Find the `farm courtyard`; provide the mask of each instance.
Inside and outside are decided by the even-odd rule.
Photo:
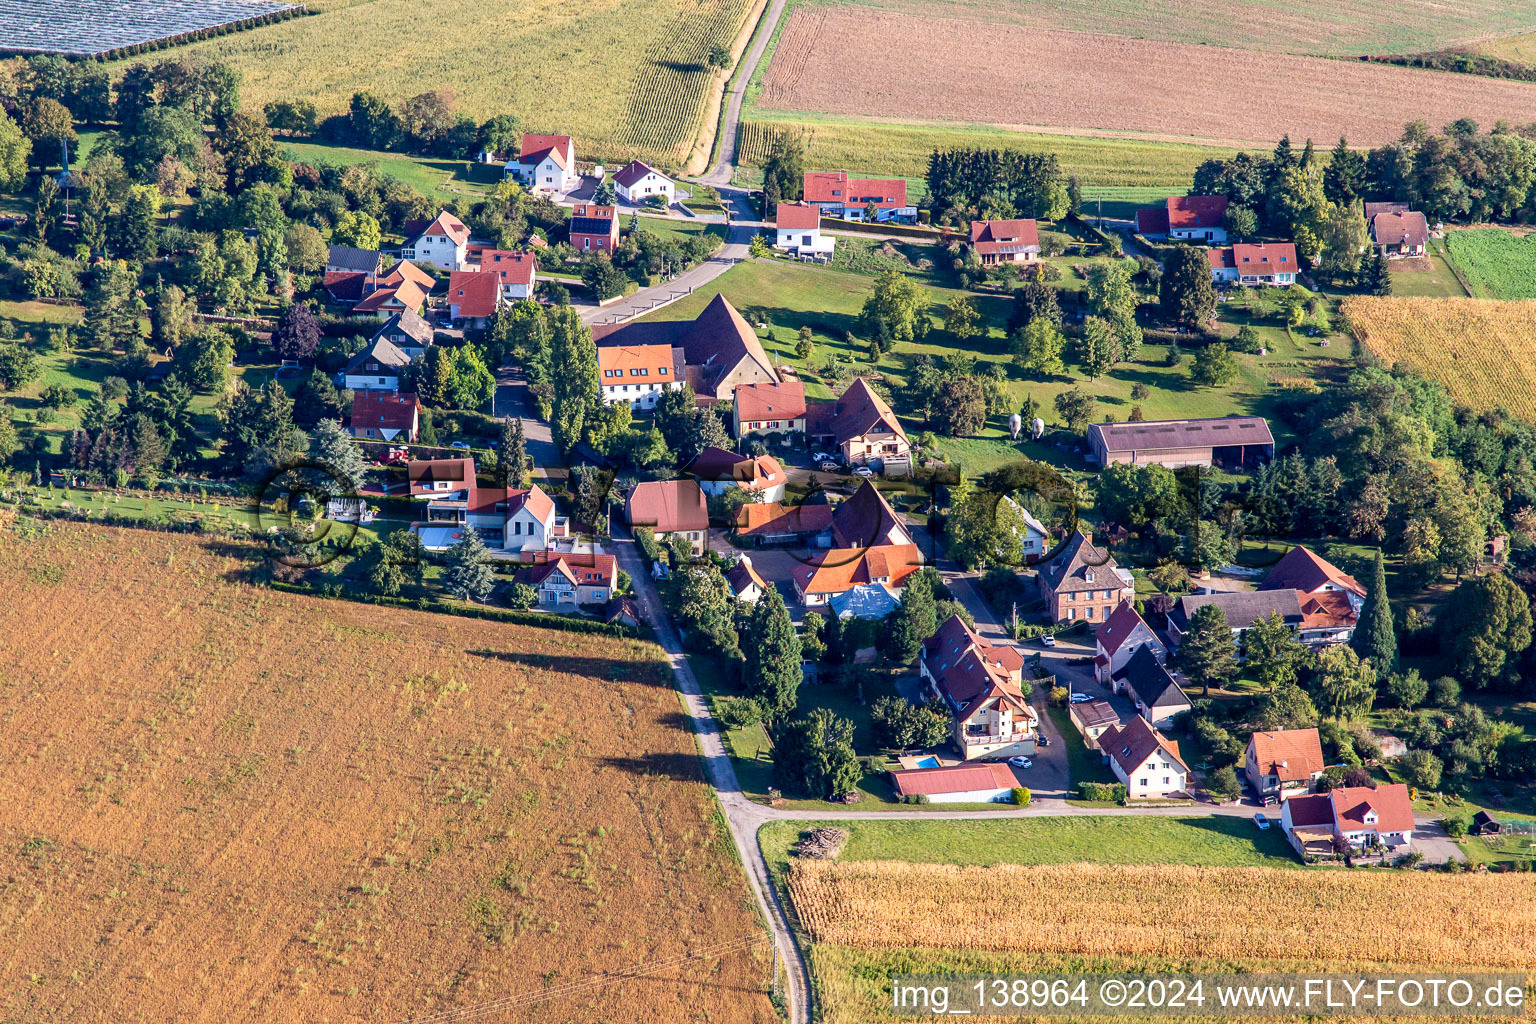
[[[1536,84],[1362,63],[1121,36],[886,13],[841,6],[796,8],[785,25],[756,102],[761,109],[847,116],[1131,133],[1156,139],[1269,144],[1281,133],[1330,142],[1345,134],[1354,145],[1379,145],[1398,138],[1405,123],[1419,119],[1436,126],[1466,116],[1490,124],[1499,119],[1522,123],[1536,104]],[[1290,83],[1286,87],[1254,90],[1254,81]]]
[[[772,1022],[766,945],[648,970],[643,986],[576,988],[588,977],[762,936],[733,849],[701,777],[694,746],[657,648],[644,643],[286,595],[243,582],[255,556],[244,544],[126,529],[62,523],[0,532],[0,948],[0,1018],[33,1021],[395,1021],[517,996],[529,1020],[609,1021],[620,997],[630,1020]]]

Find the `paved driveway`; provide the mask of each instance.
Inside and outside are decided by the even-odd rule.
[[[1414,848],[1423,854],[1426,863],[1436,864],[1445,863],[1451,860],[1466,861],[1466,855],[1460,846],[1446,835],[1443,829],[1436,819],[1417,818],[1415,823]]]

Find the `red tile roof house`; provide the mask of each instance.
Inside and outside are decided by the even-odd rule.
[[[1206,249],[1215,284],[1263,285],[1285,287],[1295,283],[1300,270],[1294,245],[1290,243],[1269,243],[1239,244],[1223,249]]]
[[[1259,731],[1252,734],[1245,753],[1244,774],[1249,785],[1259,798],[1279,798],[1313,791],[1326,766],[1317,728]]]
[[[1223,243],[1229,237],[1224,225],[1224,219],[1229,203],[1227,196],[1183,196],[1168,198],[1163,206],[1138,210],[1136,220],[1137,232],[1149,239],[1169,238],[1212,243]]]
[[[1324,793],[1292,797],[1284,802],[1281,812],[1281,826],[1292,846],[1303,859],[1334,856],[1336,843],[1341,841],[1357,852],[1379,846],[1398,852],[1407,852],[1411,846],[1415,823],[1407,786],[1400,783],[1373,787],[1339,787]]]
[[[686,472],[694,478],[706,495],[713,496],[725,493],[733,488],[739,488],[747,492],[758,502],[781,502],[786,494],[787,476],[781,464],[770,455],[749,457],[710,445],[702,451],[686,468]]]
[[[702,555],[708,542],[709,520],[704,494],[697,482],[691,479],[666,481],[649,481],[636,484],[627,497],[625,503],[626,518],[631,527],[649,527],[659,542],[664,542],[673,537],[681,537],[688,542],[695,555]]]
[[[966,764],[903,770],[889,772],[897,798],[922,795],[933,803],[959,802],[966,803],[1001,802],[1011,799],[1011,790],[1020,785],[1017,777],[1006,763],[977,762]]]
[[[829,235],[823,235],[820,228],[822,207],[812,204],[802,203],[779,203],[775,209],[775,248],[801,257],[820,258],[830,258],[834,251],[835,239]]]
[[[970,242],[984,266],[993,266],[1003,263],[1030,262],[1038,259],[1041,252],[1036,221],[1032,219],[972,221],[970,225]]]
[[[761,545],[780,544],[809,540],[818,547],[830,547],[832,543],[833,508],[825,504],[805,504],[787,507],[778,502],[744,504],[737,512],[737,539],[748,541]]]
[[[580,183],[580,176],[576,169],[574,143],[570,136],[526,133],[522,136],[519,156],[506,164],[506,174],[532,191],[568,193]]]
[[[1370,218],[1370,227],[1372,242],[1386,258],[1408,258],[1421,257],[1426,254],[1429,230],[1425,214],[1415,211],[1398,212],[1379,212]]]
[[[952,739],[962,758],[1029,756],[1035,752],[1039,716],[1024,696],[1021,688],[1024,657],[1017,648],[991,644],[964,623],[960,616],[951,616],[924,642],[920,654],[920,676],[931,693],[945,701],[955,717]]]
[[[481,249],[465,268],[494,276],[500,284],[503,297],[512,302],[533,298],[535,293],[537,264],[535,255],[531,252],[494,249]]]
[[[454,215],[446,211],[442,211],[430,222],[418,220],[408,221],[403,225],[403,233],[409,241],[401,248],[401,259],[430,264],[448,272],[464,266],[470,235],[468,227]]]
[[[736,389],[733,410],[733,430],[738,438],[789,433],[805,433],[807,409],[804,384],[797,380],[786,380],[781,382],[742,385]]]
[[[1126,786],[1130,799],[1161,798],[1186,792],[1189,770],[1181,758],[1177,742],[1168,739],[1143,718],[1136,716],[1123,726],[1109,726],[1097,737],[1098,746],[1117,779]]]
[[[884,474],[906,473],[911,468],[911,444],[900,423],[888,404],[873,389],[863,377],[857,377],[842,395],[833,403],[819,403],[808,408],[806,430],[812,445],[836,445],[845,462],[851,465],[865,465],[875,460],[882,460]]]
[[[1304,601],[1307,596],[1320,597],[1331,594],[1346,595],[1351,609],[1357,613],[1366,596],[1365,587],[1354,578],[1306,547],[1297,545],[1270,569],[1258,586],[1257,590],[1296,590]]]
[[[640,205],[654,196],[663,196],[668,207],[673,203],[675,196],[675,186],[672,180],[639,160],[634,160],[614,174],[615,189],[619,196],[633,205]]]
[[[352,436],[377,440],[415,442],[419,431],[421,405],[415,394],[394,394],[386,392],[355,390],[349,418],[349,429]]]
[[[857,548],[833,548],[814,557],[809,564],[797,564],[792,573],[797,597],[807,609],[814,609],[826,606],[834,596],[861,586],[880,585],[899,598],[907,579],[923,565],[922,554],[915,544],[904,544]]]
[[[756,383],[777,383],[779,378],[757,334],[740,313],[723,295],[717,295],[693,321],[628,321],[617,324],[593,325],[593,336],[599,347],[599,358],[604,347],[664,345],[681,351],[686,382],[692,386],[701,405],[731,400],[738,386]]]
[[[617,247],[619,240],[619,224],[615,207],[586,204],[578,204],[573,208],[568,227],[570,244],[579,252],[602,250],[612,253]]]
[[[1131,602],[1123,600],[1096,631],[1096,656],[1094,662],[1094,676],[1101,683],[1108,683],[1115,672],[1120,671],[1139,648],[1148,647],[1160,663],[1166,660],[1166,647],[1138,613]]]
[[[532,565],[519,569],[514,578],[516,582],[529,584],[537,590],[539,608],[554,611],[573,611],[580,605],[606,605],[613,598],[616,585],[616,556],[604,554],[560,552],[540,552]]]
[[[900,179],[864,179],[850,178],[845,170],[826,172],[805,172],[803,182],[803,201],[821,207],[825,215],[837,219],[864,222],[869,204],[875,206],[875,219],[881,221],[916,222],[917,208],[908,204],[906,180]]]
[[[436,283],[432,276],[409,261],[402,261],[393,265],[383,277],[365,281],[361,290],[361,298],[352,306],[351,315],[373,315],[382,322],[399,313],[410,312],[418,315]]]
[[[489,319],[506,302],[495,274],[464,270],[455,270],[450,275],[446,297],[450,319],[464,326],[478,329],[485,327]]]
[[[665,344],[627,346],[623,345],[604,346],[598,349],[600,396],[605,405],[626,401],[633,410],[652,410],[664,391],[681,389],[686,381],[682,349]]]

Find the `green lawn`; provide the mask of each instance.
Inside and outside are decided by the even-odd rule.
[[[1458,298],[1466,297],[1467,293],[1446,263],[1443,257],[1432,253],[1427,259],[1428,269],[1406,269],[1396,260],[1389,270],[1393,295],[1405,297]],[[1415,267],[1424,265],[1424,261],[1412,261]]]
[[[647,315],[650,320],[693,319],[716,294],[723,294],[741,310],[754,309],[769,326],[760,334],[773,362],[798,367],[810,398],[826,399],[834,393],[817,373],[830,354],[849,361],[855,373],[879,373],[895,386],[905,380],[908,354],[924,353],[936,357],[964,351],[984,362],[1010,362],[1003,333],[1012,300],[1008,295],[967,293],[948,287],[928,287],[934,328],[923,342],[902,345],[873,363],[863,342],[850,346],[849,335],[859,336],[858,315],[873,285],[868,275],[775,260],[748,260],[682,300]],[[1053,404],[1056,395],[1077,386],[1099,400],[1094,419],[1127,417],[1138,403],[1147,419],[1230,415],[1234,413],[1269,415],[1286,383],[1306,383],[1331,371],[1350,355],[1342,336],[1335,335],[1331,347],[1278,326],[1278,313],[1256,320],[1237,302],[1224,304],[1220,314],[1229,331],[1246,322],[1254,322],[1269,355],[1238,355],[1239,377],[1222,388],[1197,387],[1188,375],[1189,353],[1178,368],[1165,365],[1165,346],[1145,344],[1136,361],[1118,365],[1096,381],[1087,381],[1075,368],[1042,381],[1011,375],[1010,390],[1015,407],[1028,395],[1038,401],[1048,422],[1056,422]],[[1015,457],[1021,449],[1006,439],[1006,423],[1002,417],[992,419],[977,438],[940,441],[941,451],[967,458],[967,468],[979,472]],[[970,298],[989,328],[986,334],[963,341],[942,328],[942,317],[949,303],[964,293]],[[801,327],[811,328],[814,350],[809,360],[796,357],[794,347]],[[1147,385],[1149,396],[1137,402],[1130,396],[1136,384]],[[1037,454],[1061,463],[1062,452],[1041,447]],[[922,426],[908,420],[909,431]]]
[[[638,218],[642,229],[659,236],[673,238],[680,242],[703,235],[711,235],[723,242],[726,236],[726,229],[724,224],[708,224],[697,221],[689,221],[673,218],[642,216]],[[625,223],[627,228],[627,217]]]
[[[455,198],[475,199],[484,195],[504,178],[503,165],[460,160],[414,157],[402,154],[351,148],[318,143],[279,140],[280,149],[287,151],[293,160],[314,163],[327,163],[345,166],[369,163],[376,164],[380,173],[400,180],[423,194],[440,201]]]
[[[821,826],[845,827],[851,834],[840,861],[887,860],[961,865],[1094,863],[1111,864],[1185,864],[1205,866],[1298,866],[1298,860],[1277,828],[1260,832],[1247,817],[1211,816],[1190,817],[1088,815],[1065,817],[923,821],[870,821],[770,822],[759,831],[758,842],[770,866],[780,870],[789,857],[789,848],[805,829]]]

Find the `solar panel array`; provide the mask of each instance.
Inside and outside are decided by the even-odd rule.
[[[300,9],[302,5],[271,0],[0,0],[0,51],[16,53],[42,53],[75,56],[95,56],[206,31]]]

